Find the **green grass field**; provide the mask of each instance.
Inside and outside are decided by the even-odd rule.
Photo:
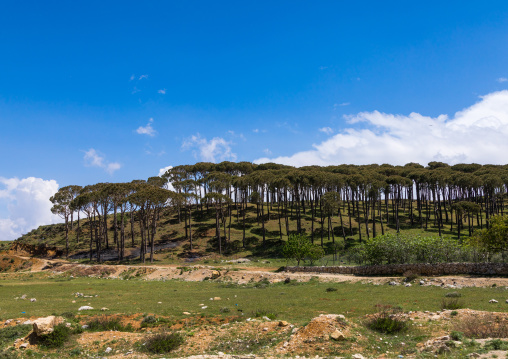
[[[83,305],[91,305],[96,310],[83,312],[80,314],[101,314],[100,308],[105,307],[109,308],[111,313],[121,313],[125,314],[146,313],[171,317],[177,319],[185,317],[184,311],[200,316],[242,315],[246,318],[261,310],[276,314],[278,319],[286,320],[297,324],[301,324],[322,313],[344,314],[349,317],[358,317],[374,312],[377,304],[401,306],[405,311],[436,311],[441,309],[441,303],[445,294],[452,290],[432,286],[426,287],[415,285],[411,287],[344,283],[321,283],[317,281],[283,284],[254,283],[247,285],[238,285],[233,283],[201,282],[125,280],[117,280],[90,278],[70,278],[66,276],[49,277],[43,274],[19,274],[14,278],[10,276],[0,278],[0,319],[23,317],[37,317],[66,312],[78,313],[77,309]],[[495,311],[508,311],[508,305],[504,302],[508,297],[507,288],[464,288],[460,290],[465,307],[472,309]],[[74,298],[76,292],[95,296],[92,298]],[[228,314],[221,313],[221,309],[226,307],[231,310]],[[498,304],[492,304],[488,301],[493,298],[499,300]],[[221,297],[221,301],[209,301],[213,297]],[[27,294],[27,300],[14,299]],[[336,288],[338,291],[327,291],[326,288]],[[37,302],[31,303],[29,298],[36,298]],[[201,304],[208,307],[201,310]]]

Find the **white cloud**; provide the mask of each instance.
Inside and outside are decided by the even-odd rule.
[[[335,110],[338,107],[342,107],[351,105],[350,104],[350,102],[345,102],[341,103],[335,103],[333,106]]]
[[[320,132],[324,132],[326,134],[330,135],[334,133],[334,130],[332,128],[328,127],[324,127],[319,129]]]
[[[198,152],[194,151],[194,155],[197,159],[199,151],[199,156],[201,160],[211,162],[230,160],[235,161],[237,157],[235,153],[232,152],[231,143],[220,137],[215,137],[209,141],[198,133],[185,140],[182,145],[182,149],[197,149]]]
[[[170,165],[160,169],[158,175],[160,177],[164,175],[167,171],[173,168],[174,167]]]
[[[152,137],[155,136],[156,132],[153,128],[152,126],[153,120],[153,118],[150,118],[149,121],[145,127],[141,126],[136,130],[137,133],[147,135]]]
[[[40,178],[29,177],[24,179],[13,178],[7,179],[0,176],[0,185],[5,188],[0,190],[0,199],[7,204],[7,218],[0,218],[0,240],[13,240],[35,228],[41,225],[56,223],[62,221],[59,217],[51,213],[52,204],[48,199],[57,192],[59,186],[55,180],[44,180]]]
[[[274,162],[297,166],[312,165],[324,165],[348,163],[361,164],[380,163],[402,164],[413,162],[425,164],[431,161],[441,161],[451,164],[466,162],[505,164],[508,149],[508,89],[480,97],[480,101],[473,105],[458,112],[451,119],[446,115],[441,115],[435,118],[414,113],[407,116],[381,113],[377,111],[359,113],[353,116],[345,116],[350,125],[362,123],[362,128],[349,127],[319,144],[314,144],[312,149],[296,153],[290,156],[271,158],[260,158],[254,163]]]
[[[255,133],[259,133],[259,129],[254,129],[253,132]]]
[[[271,155],[272,154],[271,150],[270,150],[267,148],[262,151],[267,155]]]
[[[105,160],[104,156],[100,155],[95,149],[91,148],[87,151],[86,151],[84,156],[85,166],[90,167],[97,167],[102,168],[111,175],[116,171],[121,168],[121,164],[117,162],[109,162]]]
[[[508,78],[502,77],[501,77],[497,79],[497,82],[501,83],[506,82],[508,81]]]
[[[138,80],[148,79],[148,74],[144,74],[140,76],[139,76]]]
[[[133,73],[130,77],[130,81],[133,81],[135,79],[135,75]]]
[[[166,89],[165,88],[163,89],[159,89],[158,92],[160,94],[166,94]]]

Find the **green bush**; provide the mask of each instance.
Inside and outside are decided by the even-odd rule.
[[[462,332],[456,331],[452,331],[450,335],[451,339],[455,340],[456,341],[463,341],[464,337],[464,334]]]
[[[407,321],[399,315],[401,313],[401,309],[397,307],[387,306],[378,306],[381,310],[369,320],[367,322],[367,326],[371,329],[378,332],[388,334],[393,334],[405,331],[409,329],[409,325]]]
[[[337,291],[337,288],[329,287],[327,289],[326,287],[326,292],[333,292]]]
[[[276,319],[277,315],[277,314],[268,310],[256,310],[254,316],[259,318],[260,317],[266,317],[272,320]]]
[[[155,354],[159,354],[168,353],[176,349],[184,343],[184,339],[180,334],[176,333],[163,333],[152,336],[147,339],[144,348],[149,352]]]
[[[504,341],[500,339],[494,339],[487,342],[486,343],[484,347],[484,349],[491,350],[508,350],[508,341]]]
[[[445,237],[404,234],[388,234],[369,239],[363,243],[351,249],[357,261],[373,264],[382,264],[427,263],[453,262],[469,258],[472,250],[467,244],[459,244],[459,242],[453,239]]]
[[[463,308],[464,306],[463,302],[461,301],[457,298],[453,298],[449,299],[443,299],[443,300],[441,304],[441,309],[444,310],[455,310]]]
[[[0,349],[5,347],[11,344],[17,338],[21,337],[25,337],[32,329],[32,325],[18,325],[16,326],[11,326],[0,329]]]
[[[106,316],[95,318],[85,324],[89,325],[88,326],[87,330],[92,331],[108,331],[112,330],[117,331],[125,331],[129,332],[134,330],[130,323],[126,327],[122,324],[119,318],[110,318]]]
[[[462,296],[462,294],[458,292],[452,292],[445,294],[445,297],[454,298],[458,298]]]
[[[71,329],[66,326],[64,323],[54,326],[52,333],[45,335],[39,337],[39,345],[46,348],[57,348],[61,347],[66,343],[69,338],[71,334]]]

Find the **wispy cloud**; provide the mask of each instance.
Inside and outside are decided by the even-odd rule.
[[[504,77],[501,77],[496,80],[496,81],[500,83],[503,83],[508,81],[508,78]]]
[[[139,80],[148,79],[149,75],[148,77],[148,74],[142,74],[144,75],[140,75],[138,79]]]
[[[320,65],[319,70],[323,70],[328,69],[328,66],[321,66]]]
[[[328,127],[322,127],[324,128],[320,128],[319,131],[324,133],[330,135],[334,133],[334,130],[332,128]]]
[[[152,137],[155,136],[156,132],[152,126],[153,120],[153,118],[150,118],[146,126],[140,126],[136,131],[138,134],[147,135]]]
[[[230,160],[235,161],[237,157],[235,153],[232,152],[231,143],[220,137],[215,137],[210,140],[208,140],[197,133],[184,141],[182,144],[182,150],[193,150],[194,157],[206,161],[212,162]]]
[[[135,79],[136,77],[133,73],[130,77],[130,81],[136,80]]]
[[[229,130],[228,133],[229,134],[234,138],[239,138],[244,141],[246,141],[246,139],[244,135],[242,134],[244,133],[236,133],[235,131],[231,130]]]
[[[414,112],[407,116],[377,112],[362,112],[352,116],[344,116],[351,126],[306,151],[299,152],[287,157],[263,158],[254,161],[255,163],[274,162],[297,166],[312,165],[328,165],[346,163],[362,164],[379,163],[404,164],[410,162],[425,164],[431,161],[440,161],[452,164],[463,162],[505,164],[508,150],[508,89],[480,97],[480,101],[473,105],[458,112],[450,119],[446,114],[431,118]],[[361,123],[360,127],[354,126]]]
[[[263,154],[264,153],[267,155],[271,155],[272,153],[272,151],[267,148],[263,150]]]
[[[116,171],[121,168],[121,164],[117,162],[109,162],[104,159],[106,158],[93,148],[91,148],[87,151],[85,151],[84,160],[85,166],[90,167],[96,167],[101,168],[111,175]]]
[[[159,89],[158,92],[160,94],[166,94],[166,88],[162,89]]]
[[[338,108],[339,107],[349,106],[350,104],[350,102],[344,102],[342,103],[335,103],[333,106],[334,110]]]

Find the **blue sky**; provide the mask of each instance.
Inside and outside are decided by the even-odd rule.
[[[106,1],[22,1],[3,4],[0,16],[0,152],[0,241],[43,223],[58,220],[49,214],[46,199],[58,186],[143,179],[156,174],[165,166],[207,161],[273,161],[295,165],[346,163],[423,163],[437,159],[449,162],[507,163],[504,153],[508,123],[508,2],[504,1],[432,1],[420,2],[394,1],[259,1],[251,2],[217,1]],[[27,208],[39,210],[26,216]]]

